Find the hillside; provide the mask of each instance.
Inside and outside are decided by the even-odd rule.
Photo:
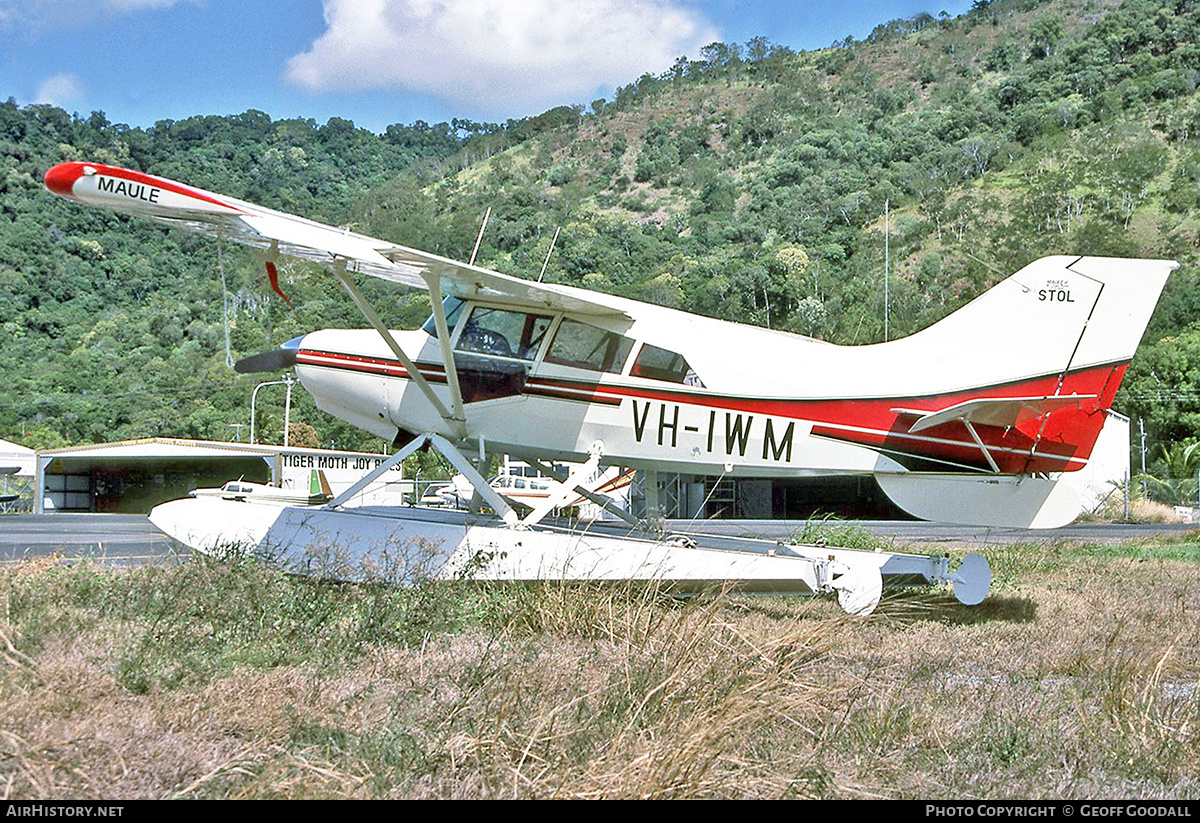
[[[467,258],[485,209],[492,211],[479,260],[502,271],[536,277],[556,230],[561,228],[546,278],[850,344],[883,340],[884,212],[890,229],[889,337],[923,328],[1037,256],[1054,253],[1168,257],[1181,261],[1118,399],[1120,410],[1145,422],[1151,447],[1170,450],[1195,438],[1200,417],[1200,326],[1195,325],[1200,228],[1199,10],[1192,5],[1094,0],[980,0],[969,14],[954,19],[923,15],[882,24],[865,40],[798,54],[759,37],[744,44],[712,44],[698,61],[680,60],[665,74],[638,78],[607,99],[503,124],[412,124],[375,136],[346,121],[272,121],[262,113],[196,118],[136,129],[40,106],[0,105],[0,363],[11,384],[0,410],[0,436],[37,446],[158,435],[228,438],[247,417],[251,381],[227,368],[221,268],[228,284],[230,348],[234,357],[262,350],[313,327],[356,323],[352,309],[328,281],[296,263],[282,272],[296,315],[271,296],[265,278],[243,251],[214,244],[58,202],[40,190],[40,174],[55,161],[84,158],[120,163],[454,257]],[[367,446],[364,437],[308,406],[296,411],[320,444]],[[384,301],[393,324],[419,323],[428,301],[420,293]]]

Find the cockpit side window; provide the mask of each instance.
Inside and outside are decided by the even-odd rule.
[[[698,387],[704,387],[703,383],[682,355],[650,344],[644,344],[638,354],[631,370],[630,375]]]
[[[443,310],[446,316],[447,329],[452,333],[456,325],[459,316],[465,304],[462,300],[452,295],[447,295],[443,300]],[[435,319],[432,314],[422,326],[422,329],[432,337],[437,337],[437,331]]]
[[[532,361],[535,357],[551,325],[552,317],[475,305],[457,341],[456,351],[467,352]]]
[[[616,373],[620,373],[634,344],[632,340],[619,334],[570,319],[564,319],[560,324],[545,359],[549,363],[584,369]]]

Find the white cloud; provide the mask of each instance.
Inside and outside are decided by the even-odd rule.
[[[118,13],[122,13],[140,10],[146,8],[162,8],[169,7],[176,4],[180,0],[104,0],[104,5],[110,10]]]
[[[35,95],[34,103],[55,105],[61,107],[66,107],[83,97],[83,90],[76,76],[69,73],[59,73],[48,78],[41,83]]]
[[[326,29],[308,51],[290,58],[284,75],[289,82],[315,92],[396,89],[424,92],[476,111],[513,115],[578,101],[600,87],[612,87],[636,80],[642,73],[666,71],[680,54],[695,55],[701,47],[721,37],[703,17],[675,0],[324,0]]]
[[[186,0],[0,0],[0,28],[10,27],[77,26],[87,23],[100,16],[113,16],[130,13],[152,8],[167,8]]]

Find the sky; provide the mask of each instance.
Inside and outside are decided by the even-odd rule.
[[[879,23],[921,12],[962,14],[971,0],[871,0],[837,3],[804,0],[380,0],[0,0],[0,100],[14,98],[18,104],[50,103],[83,115],[102,110],[111,121],[138,127],[199,114],[233,114],[256,108],[276,119],[341,117],[378,133],[392,123],[438,122],[457,117],[494,123],[537,114],[559,104],[588,104],[647,73],[661,74],[681,55],[696,58],[704,45],[715,41],[743,43],[758,35],[796,50],[822,48],[849,35],[861,40]]]

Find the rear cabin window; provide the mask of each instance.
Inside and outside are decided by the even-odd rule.
[[[533,360],[551,325],[551,317],[480,306],[475,305],[458,339],[456,347],[457,351],[512,358],[529,361]]]
[[[644,344],[638,354],[630,373],[634,376],[699,387],[705,386],[697,374],[680,354],[649,344]]]
[[[564,319],[560,325],[545,359],[547,363],[598,371],[620,373],[632,348],[633,341],[619,334],[573,320]]]

